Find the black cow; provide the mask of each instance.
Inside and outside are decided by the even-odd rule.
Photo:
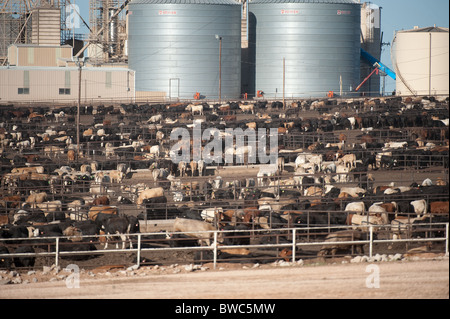
[[[32,256],[24,256],[22,257],[14,257],[14,263],[16,267],[34,267],[36,257]],[[15,253],[35,253],[35,251],[32,246],[19,246],[15,251]]]
[[[5,269],[10,269],[12,264],[12,261],[10,257],[0,257],[0,269],[7,268]],[[9,254],[9,253],[8,249],[4,246],[0,246],[0,254]]]
[[[19,225],[21,226],[5,225],[4,228],[0,229],[0,238],[10,239],[11,238],[19,238],[17,239],[24,238],[28,238],[28,230],[25,226]],[[10,240],[6,243],[13,244],[18,244],[22,242],[19,240]]]
[[[223,242],[224,245],[249,245],[250,243],[250,232],[248,232],[248,227],[244,225],[239,225],[235,227],[230,225],[227,225],[221,230],[228,231],[224,233]]]
[[[397,160],[392,158],[391,156],[382,155],[380,159],[380,167],[383,168],[389,168],[389,169],[397,166]]]
[[[134,216],[121,216],[119,217],[115,216],[106,220],[104,227],[105,231],[107,235],[107,240],[105,246],[106,250],[108,245],[108,240],[111,236],[117,235],[121,237],[122,241],[122,249],[125,249],[126,241],[127,239],[130,244],[130,248],[132,248],[132,243],[128,235],[132,233],[139,233],[139,220]],[[118,243],[116,243],[116,249],[118,249]]]

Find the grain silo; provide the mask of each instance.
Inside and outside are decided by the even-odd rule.
[[[449,95],[449,28],[434,27],[420,28],[416,27],[411,30],[398,31],[393,41],[391,56],[393,64],[397,74],[396,87],[396,95]]]
[[[129,67],[136,71],[136,89],[138,97],[158,95],[173,99],[192,99],[196,92],[208,99],[235,99],[240,97],[241,35],[241,16],[240,5],[232,0],[134,0],[129,5],[129,26],[128,49]]]
[[[254,0],[249,4],[250,16],[250,37],[255,42],[253,55],[255,60],[255,90],[264,92],[265,98],[281,98],[284,89],[286,98],[299,97],[325,97],[331,90],[336,95],[341,93],[346,96],[359,84],[360,64],[360,4],[352,0]]]
[[[367,52],[373,57],[378,60],[381,60],[382,35],[381,30],[381,7],[375,4],[367,2],[361,5],[361,48]],[[380,96],[380,77],[378,74],[370,76],[366,83],[361,87],[360,91],[365,93],[367,95]],[[374,66],[365,59],[361,58],[360,77],[360,82],[362,82],[370,75],[373,70]]]

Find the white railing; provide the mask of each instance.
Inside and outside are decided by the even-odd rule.
[[[147,251],[159,251],[208,250],[213,251],[213,259],[214,269],[216,268],[218,260],[218,254],[219,250],[243,248],[292,248],[292,261],[295,262],[296,258],[296,248],[304,246],[321,246],[344,245],[369,245],[369,258],[373,258],[373,244],[387,243],[436,242],[445,242],[445,253],[449,254],[449,223],[435,223],[431,224],[416,224],[413,226],[425,226],[430,227],[445,226],[445,237],[425,238],[391,239],[375,239],[374,233],[377,228],[384,228],[391,229],[391,225],[365,225],[357,227],[369,228],[368,235],[368,239],[364,240],[344,241],[337,241],[297,242],[297,235],[299,231],[317,231],[323,229],[328,231],[331,227],[316,227],[294,228],[246,230],[237,230],[193,232],[177,232],[176,234],[190,235],[197,234],[202,235],[203,239],[207,233],[212,234],[213,243],[209,246],[173,247],[149,248],[142,248],[143,236],[160,235],[164,235],[164,233],[138,233],[128,235],[131,237],[138,237],[133,243],[137,243],[137,247],[128,249],[115,249],[84,251],[60,251],[60,239],[63,238],[69,239],[74,238],[100,238],[105,237],[108,235],[67,236],[0,239],[0,243],[11,241],[23,241],[34,240],[51,241],[44,244],[53,244],[54,240],[55,252],[22,253],[0,254],[0,258],[15,257],[40,257],[38,256],[48,257],[55,256],[55,265],[58,266],[60,257],[66,256],[87,255],[102,254],[124,252],[128,253],[132,252],[136,252],[137,256],[136,264],[140,267],[141,253]],[[267,236],[267,232],[273,232],[278,236],[280,231],[290,233],[292,239],[291,243],[249,245],[220,245],[218,240],[220,234],[232,233],[235,234],[252,232],[253,233],[264,232]],[[339,230],[348,230],[353,229],[357,226],[337,226],[331,228]],[[80,242],[84,244],[90,244],[87,242]],[[78,242],[72,242],[73,245]]]

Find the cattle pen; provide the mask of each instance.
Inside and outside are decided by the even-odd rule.
[[[204,114],[193,114],[189,103],[132,104],[83,106],[80,110],[80,153],[76,153],[76,107],[42,105],[25,107],[10,105],[0,107],[1,174],[0,195],[0,269],[19,269],[76,263],[88,268],[114,264],[143,265],[200,263],[258,263],[323,259],[327,261],[367,254],[369,259],[377,255],[411,254],[421,252],[448,254],[448,137],[448,100],[432,97],[329,100],[320,101],[306,100],[279,106],[281,102],[261,101],[228,102],[224,104],[195,101],[196,106],[203,108]],[[169,138],[175,129],[182,127],[192,136],[194,123],[201,123],[201,129],[216,128],[224,134],[225,129],[261,130],[278,129],[278,168],[275,174],[265,174],[263,163],[238,162],[235,155],[232,163],[210,163],[201,171],[191,161],[182,168],[172,163],[168,154],[177,141]],[[88,234],[87,228],[95,224],[94,209],[122,217],[136,217],[140,223],[140,232],[120,233],[131,238],[122,249],[102,246],[115,233],[103,234],[107,225],[97,221],[95,234]],[[213,244],[199,245],[192,232],[174,231],[171,226],[177,217],[205,222],[216,229],[208,233]],[[162,196],[147,198],[138,204],[142,192],[162,188]],[[355,203],[363,206],[363,211],[348,210],[346,206]],[[70,237],[62,233],[68,230],[75,232]],[[108,244],[123,244],[115,238]],[[201,147],[209,142],[202,139]]]

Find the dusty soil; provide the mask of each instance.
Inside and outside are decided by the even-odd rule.
[[[108,298],[129,299],[133,298],[168,299],[297,299],[337,299],[344,298],[351,299],[370,298],[383,299],[400,298],[423,299],[449,299],[449,262],[447,257],[426,259],[414,259],[392,262],[370,263],[348,263],[299,265],[287,264],[283,267],[272,265],[251,265],[223,264],[216,270],[212,269],[212,265],[205,265],[192,268],[192,265],[175,265],[168,267],[157,266],[126,270],[119,266],[80,272],[80,287],[70,289],[66,286],[68,273],[64,271],[52,271],[44,276],[38,272],[30,276],[37,278],[29,283],[15,284],[7,284],[0,286],[0,298],[61,298],[65,299],[88,298]],[[379,269],[379,288],[368,288],[366,284],[376,285],[374,278]],[[58,278],[48,282],[49,277]]]

